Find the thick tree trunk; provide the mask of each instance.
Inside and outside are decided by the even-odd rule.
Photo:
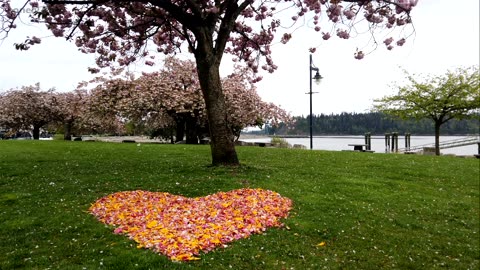
[[[212,162],[213,165],[238,165],[239,161],[236,153],[233,134],[231,130],[228,126],[227,113],[224,94],[221,87],[221,83],[219,71],[219,62],[212,61],[207,57],[198,57],[198,54],[196,58],[197,66],[197,70],[202,91],[206,106],[211,143],[210,144],[211,148]]]
[[[72,137],[71,132],[72,127],[72,123],[69,121],[68,121],[64,123],[64,140],[69,141],[71,141]]]
[[[438,157],[440,154],[440,145],[439,147],[440,130],[441,122],[437,121],[435,121],[435,153]]]
[[[181,117],[176,119],[176,129],[175,142],[178,142],[183,141],[185,133],[185,122],[183,118],[184,117]]]
[[[196,122],[196,118],[189,115],[189,116],[186,117],[186,144],[199,144],[197,126]]]
[[[33,139],[35,140],[39,140],[40,134],[40,127],[42,126],[34,125],[33,128]]]

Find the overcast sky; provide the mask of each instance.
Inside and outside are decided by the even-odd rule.
[[[305,94],[309,89],[309,47],[317,47],[317,51],[313,56],[313,60],[324,78],[320,86],[314,85],[313,108],[314,113],[366,112],[371,107],[373,99],[394,93],[392,83],[403,79],[402,68],[412,73],[433,74],[442,74],[448,70],[463,66],[479,65],[479,4],[479,0],[420,0],[411,13],[414,23],[415,33],[407,39],[407,43],[402,47],[397,47],[391,51],[387,51],[382,43],[384,35],[378,36],[379,47],[362,60],[353,59],[353,54],[357,48],[367,51],[372,50],[367,41],[370,37],[368,33],[350,40],[341,40],[334,38],[323,42],[321,36],[307,27],[301,28],[293,33],[293,39],[286,45],[273,45],[273,59],[280,68],[273,74],[263,74],[264,79],[258,84],[258,92],[263,99],[278,105],[295,115],[307,115],[309,111],[309,96]],[[74,45],[60,38],[45,38],[40,45],[33,46],[30,50],[21,52],[14,49],[13,43],[24,40],[26,35],[42,36],[42,28],[38,26],[27,26],[20,24],[0,46],[0,91],[40,82],[43,89],[54,87],[62,91],[69,91],[74,89],[78,82],[89,79],[93,76],[87,72],[87,67],[94,66],[94,56],[80,53]],[[146,68],[140,63],[130,68],[134,71],[153,71],[155,68]],[[230,63],[226,57],[223,64],[226,72]],[[21,3],[21,0],[15,0],[14,3]],[[412,32],[410,27],[404,30]],[[50,35],[47,31],[43,36]]]

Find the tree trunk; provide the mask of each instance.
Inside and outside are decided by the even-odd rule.
[[[40,127],[42,126],[34,125],[33,128],[33,139],[35,140],[39,140],[40,134]]]
[[[199,144],[197,126],[196,122],[196,118],[189,115],[190,116],[186,116],[186,144]]]
[[[435,153],[438,157],[440,154],[440,144],[439,146],[440,131],[441,121],[435,121]]]
[[[175,119],[176,123],[176,129],[175,142],[179,142],[184,140],[183,139],[185,134],[185,122],[183,118],[184,117],[179,117]]]
[[[72,123],[69,121],[68,121],[64,123],[64,140],[67,141],[71,141],[72,137],[71,132],[72,127]]]
[[[221,83],[219,71],[220,62],[212,60],[213,57],[210,58],[204,55],[196,55],[197,70],[203,96],[205,101],[211,142],[212,165],[238,165],[239,161],[236,153],[233,134],[231,130],[228,126],[227,113],[224,94],[221,87]]]

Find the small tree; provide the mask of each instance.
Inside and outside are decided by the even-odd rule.
[[[24,86],[19,89],[13,89],[0,96],[0,124],[15,130],[32,130],[33,138],[38,141],[40,135],[40,128],[55,120],[59,112],[58,103],[53,92],[54,88],[47,91],[41,91],[39,82],[37,84],[30,86]]]
[[[418,119],[428,118],[434,121],[435,131],[435,147],[436,155],[440,155],[439,143],[440,131],[441,125],[454,118],[461,119],[469,117],[479,117],[474,111],[480,109],[479,75],[479,71],[478,66],[470,68],[460,68],[453,72],[449,71],[444,76],[427,77],[421,83],[405,71],[410,84],[398,87],[398,94],[374,100],[374,110],[405,119],[413,118]]]

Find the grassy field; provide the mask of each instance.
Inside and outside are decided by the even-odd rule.
[[[237,147],[242,166],[238,168],[210,167],[209,146],[126,144],[87,142],[37,141],[0,141],[0,269],[292,269],[476,269],[480,268],[479,179],[479,160],[450,157],[359,153]],[[245,187],[258,187],[275,191],[293,200],[294,206],[284,228],[268,230],[263,234],[244,239],[201,256],[201,260],[187,263],[172,262],[165,257],[144,249],[137,249],[135,243],[120,235],[114,235],[111,228],[105,226],[88,213],[89,206],[97,199],[113,192],[139,189],[166,192],[192,197],[202,196]]]

